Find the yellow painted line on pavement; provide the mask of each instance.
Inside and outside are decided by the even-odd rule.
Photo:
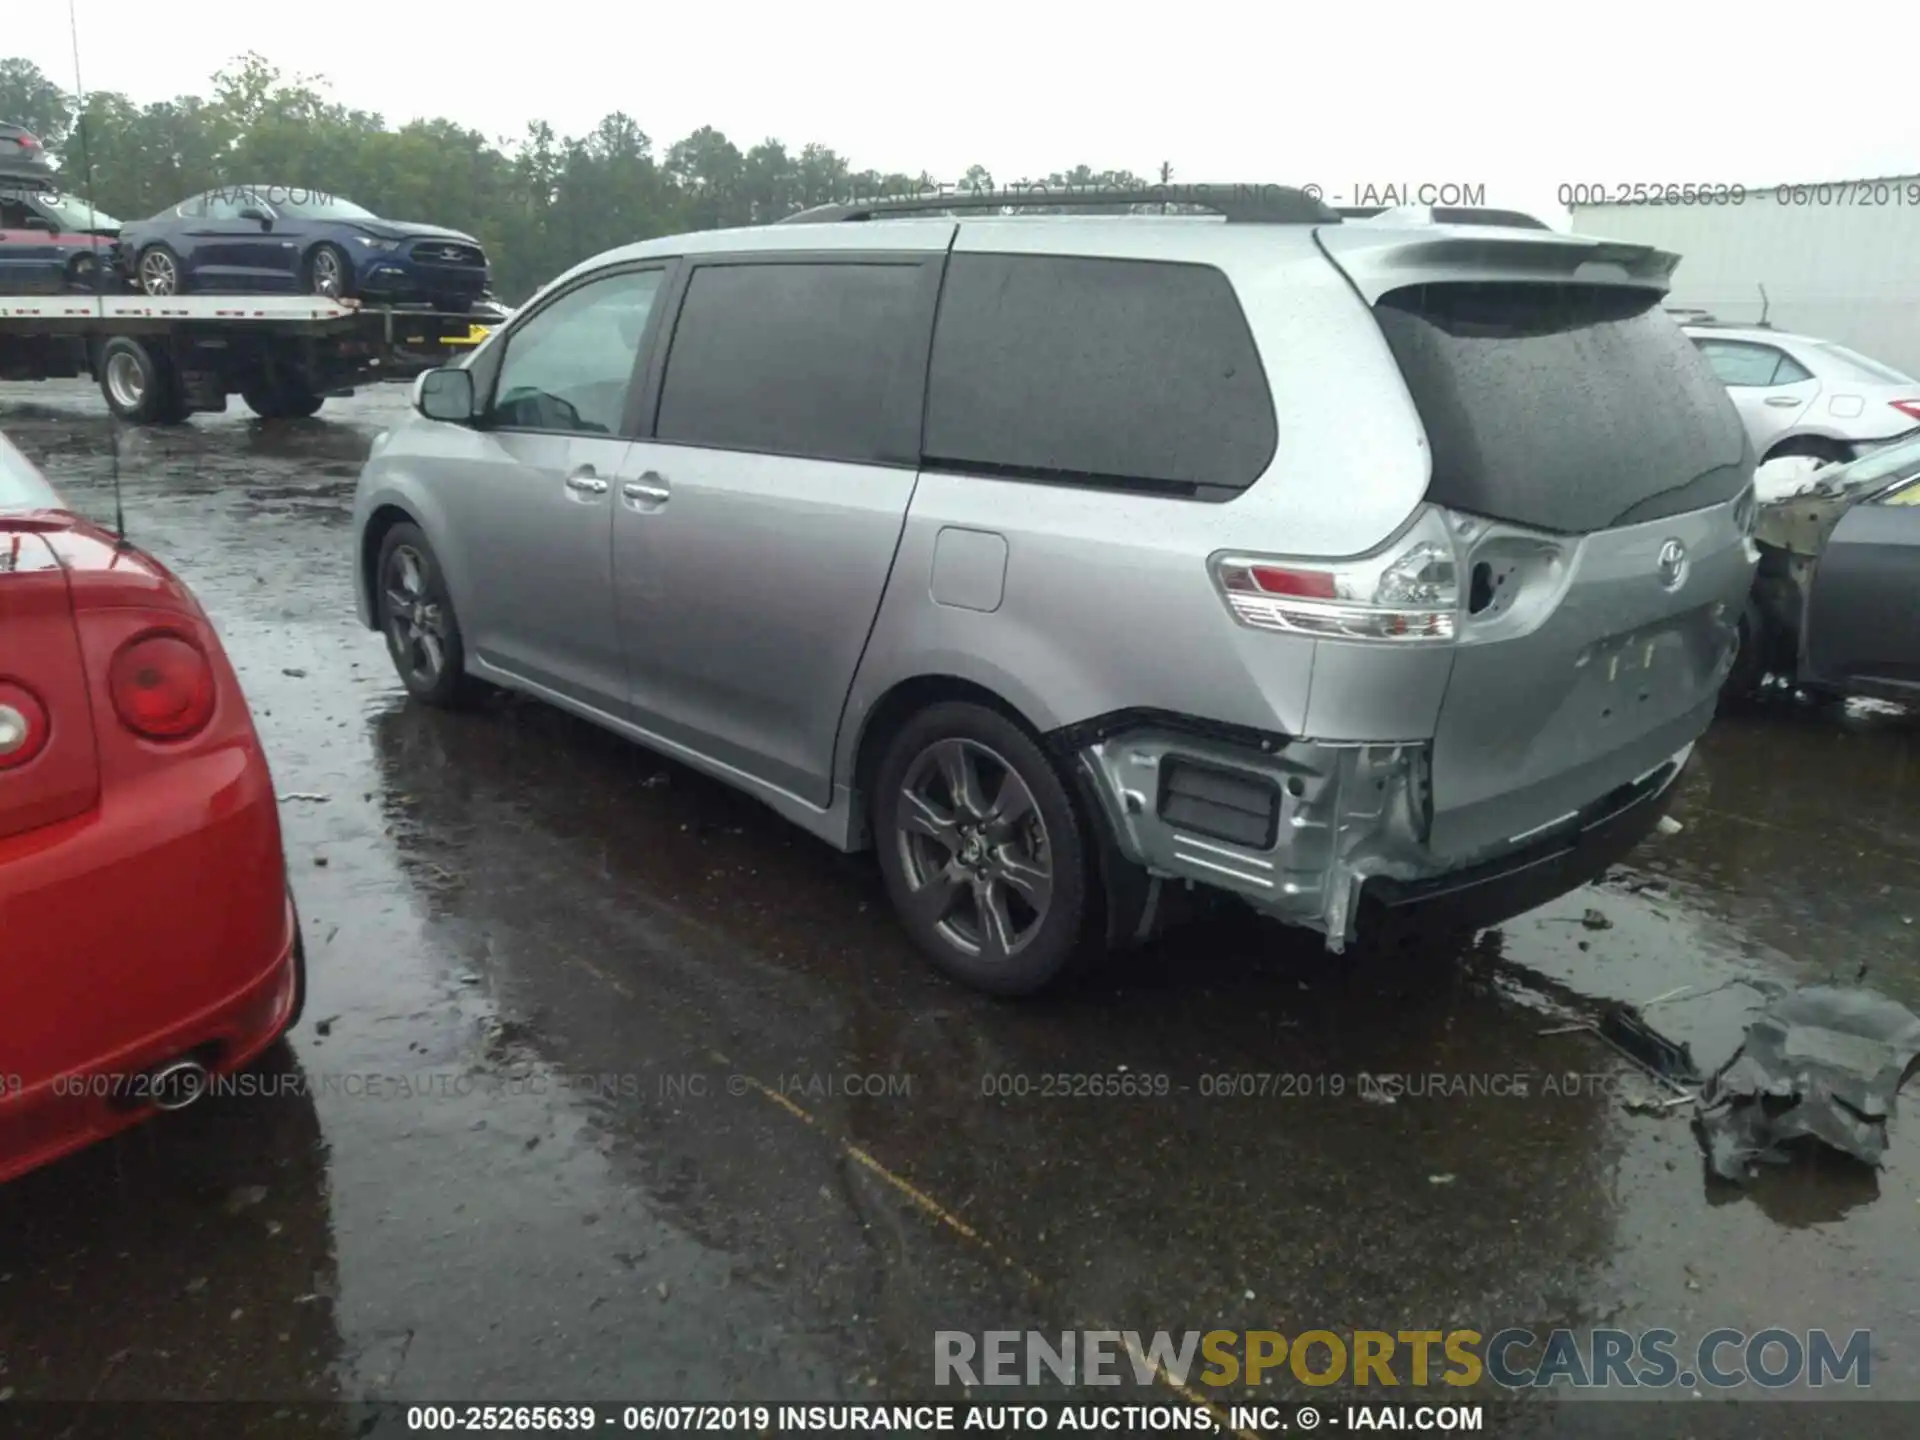
[[[1037,1274],[992,1244],[974,1228],[930,1195],[845,1138],[835,1136],[834,1141],[847,1156],[864,1167],[929,1216],[1022,1277],[1033,1289],[1045,1291],[1047,1285]],[[1153,1361],[1155,1379],[1188,1401],[1209,1411],[1223,1430],[1245,1440],[1262,1440],[1256,1432],[1229,1428],[1227,1413],[1215,1402],[1172,1377],[1157,1361]],[[737,1070],[733,1071],[745,1085],[817,1132],[830,1133],[812,1114],[784,1094]],[[715,1062],[733,1069],[735,1063],[718,1051],[709,1052]],[[1116,1327],[1091,1326],[1096,1329]]]

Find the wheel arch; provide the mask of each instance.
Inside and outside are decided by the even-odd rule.
[[[1764,464],[1778,458],[1821,451],[1836,451],[1851,454],[1854,442],[1822,427],[1811,427],[1792,432],[1776,440],[1760,457],[1757,463]]]
[[[944,670],[916,674],[897,680],[864,709],[853,727],[846,768],[850,790],[849,824],[850,850],[870,848],[872,837],[868,809],[874,782],[888,742],[913,716],[934,705],[950,701],[968,701],[998,712],[1028,732],[1044,748],[1044,727],[999,690],[977,678]]]
[[[301,253],[299,274],[303,282],[310,279],[313,262],[319,251],[330,248],[339,254],[344,265],[349,284],[357,290],[359,282],[359,265],[352,250],[337,239],[325,236],[315,237]]]
[[[375,505],[362,528],[356,566],[356,578],[363,601],[361,619],[368,629],[378,630],[380,623],[376,600],[379,582],[377,572],[381,547],[387,534],[399,524],[406,523],[425,529],[416,515],[401,503],[388,498]]]

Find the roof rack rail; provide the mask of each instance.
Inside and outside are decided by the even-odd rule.
[[[1411,206],[1341,207],[1338,212],[1343,219],[1366,220],[1385,215],[1409,218],[1428,218],[1432,224],[1475,225],[1546,230],[1551,228],[1536,217],[1516,210],[1485,207]]]
[[[815,206],[774,222],[783,224],[864,221],[889,216],[964,211],[1127,205],[1172,205],[1212,211],[1232,223],[1300,224],[1339,223],[1341,215],[1305,190],[1274,184],[1149,184],[1136,187],[1059,187],[1029,186],[1011,190],[967,189]]]

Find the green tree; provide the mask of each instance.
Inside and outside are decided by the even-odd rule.
[[[73,115],[73,100],[63,89],[48,78],[33,61],[18,57],[0,59],[0,121],[21,125],[56,152],[68,133]]]
[[[64,181],[110,213],[130,220],[153,215],[204,189],[245,184],[296,187],[349,199],[392,218],[441,224],[476,235],[489,251],[497,293],[516,303],[569,266],[606,249],[684,230],[768,223],[804,208],[833,201],[936,192],[936,177],[860,169],[825,144],[790,145],[772,136],[744,151],[719,130],[705,126],[661,150],[637,117],[615,110],[583,136],[564,136],[538,121],[516,139],[493,138],[437,117],[391,127],[383,116],[341,105],[324,76],[286,74],[261,55],[248,52],[211,77],[207,95],[140,100],[112,92],[91,92],[76,117],[73,101],[26,59],[0,59],[0,117],[26,125],[60,148]],[[1076,167],[1049,177],[1050,186],[1138,183],[1128,172]],[[992,175],[975,165],[954,186],[992,186]]]

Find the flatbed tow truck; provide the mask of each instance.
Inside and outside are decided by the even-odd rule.
[[[297,295],[202,295],[152,297],[136,294],[75,293],[62,296],[0,296],[0,380],[23,381],[85,377],[96,381],[112,414],[140,426],[178,424],[195,412],[223,413],[235,393],[263,419],[309,418],[331,397],[345,397],[364,384],[407,380],[469,351],[510,313],[487,301],[464,313],[360,305],[357,301]]]

